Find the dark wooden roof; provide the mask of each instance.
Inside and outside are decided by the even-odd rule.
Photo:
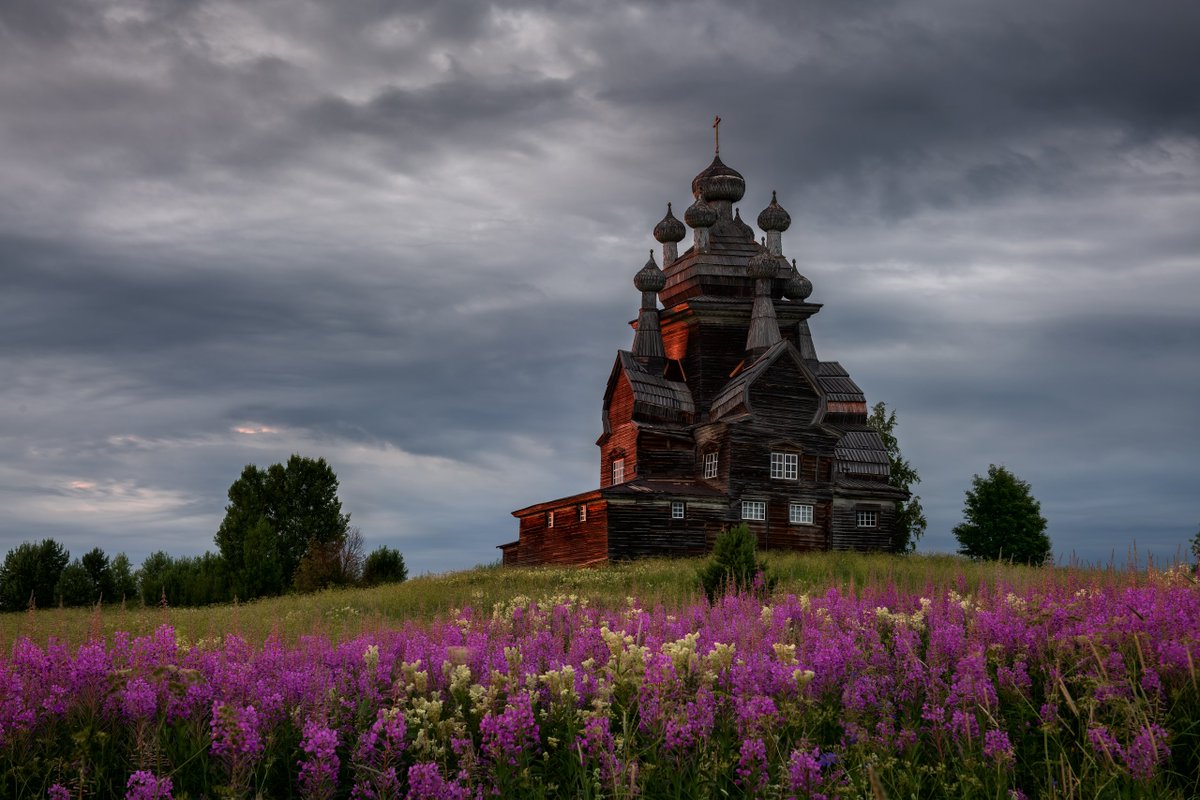
[[[679,496],[723,498],[727,497],[726,493],[698,480],[645,478],[637,478],[599,490],[603,497],[629,495],[646,495],[657,494]]]
[[[662,375],[664,363],[651,361],[658,369],[643,364],[629,351],[619,351],[617,362],[631,386],[634,396],[634,418],[638,419],[674,422],[689,422],[695,414],[695,407],[690,390],[685,383],[667,379]]]
[[[869,495],[873,497],[887,499],[906,499],[911,495],[907,492],[892,486],[882,479],[873,479],[843,475],[837,475],[836,484],[839,489],[851,491],[856,495]]]
[[[694,245],[682,254],[664,270],[667,279],[666,286],[658,295],[665,309],[670,308],[684,300],[701,295],[754,298],[754,280],[748,276],[746,268],[750,258],[766,249],[755,240],[753,231],[731,219],[722,219],[710,228],[708,248],[703,252],[698,252]],[[783,279],[773,281],[771,295],[776,298],[782,297]]]
[[[837,361],[830,361],[817,363],[816,376],[829,402],[842,402],[865,403],[865,396],[862,390],[849,376],[845,369]]]
[[[889,461],[884,444],[878,432],[873,427],[865,426],[842,427],[844,432],[836,447],[835,453],[839,472],[860,475],[880,476],[886,478],[889,474]]]
[[[554,510],[565,507],[575,505],[591,500],[600,499],[600,489],[594,489],[589,491],[532,505],[512,512],[513,517],[521,517],[537,513]]]
[[[779,341],[765,351],[747,367],[736,374],[714,398],[710,406],[710,419],[714,421],[730,413],[740,410],[753,411],[749,407],[749,387],[779,358],[787,354],[794,358],[804,373],[812,375],[793,345],[786,341]],[[819,393],[823,390],[816,381],[813,386]]]

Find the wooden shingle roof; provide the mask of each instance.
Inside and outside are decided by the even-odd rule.
[[[836,402],[865,403],[865,396],[862,390],[850,377],[844,368],[836,361],[818,362],[816,372],[816,376],[829,401]]]
[[[634,419],[649,419],[676,422],[689,422],[695,414],[695,405],[689,388],[685,383],[666,379],[659,370],[653,371],[645,366],[629,351],[619,351],[618,359],[625,376],[629,382],[634,395]]]
[[[849,428],[843,428],[844,432],[836,447],[835,452],[839,472],[847,474],[866,475],[888,477],[890,470],[886,449],[878,431],[869,426],[856,426]]]

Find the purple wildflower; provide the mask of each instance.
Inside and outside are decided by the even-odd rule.
[[[337,733],[316,720],[308,720],[304,726],[300,747],[306,757],[296,762],[300,768],[299,781],[302,796],[307,800],[328,800],[336,791],[340,762],[336,753],[338,741]]]
[[[443,777],[437,764],[432,762],[413,764],[409,769],[408,774],[409,790],[407,796],[407,800],[468,800],[471,796],[467,789],[456,782],[449,782]]]
[[[148,771],[140,770],[131,775],[128,780],[125,800],[172,800],[172,780],[168,777],[159,777]]]
[[[258,728],[258,717],[254,705],[249,705],[244,707],[214,702],[212,710],[211,730],[212,742],[212,750],[215,755],[229,757],[249,756],[253,757],[262,753],[263,745]]]
[[[790,792],[789,800],[797,800],[797,798],[811,798],[811,800],[826,800],[826,795],[816,791],[822,783],[822,755],[818,747],[808,752],[798,749],[793,751],[788,762],[788,775]]]
[[[1015,759],[1011,742],[1006,731],[994,729],[987,731],[984,735],[983,753],[985,757],[1000,765],[1012,765]]]
[[[139,676],[134,678],[127,683],[121,694],[121,707],[127,718],[134,721],[150,719],[154,716],[157,710],[157,694],[154,688],[143,678]]]
[[[537,749],[540,732],[533,713],[531,694],[523,694],[511,698],[504,711],[496,715],[489,713],[484,716],[480,723],[482,751],[496,763],[505,762],[512,766],[516,766],[521,755]]]
[[[62,785],[57,782],[49,787],[47,794],[48,800],[71,800],[70,792]]]
[[[1124,751],[1114,735],[1104,725],[1096,725],[1087,729],[1087,737],[1093,748],[1097,753],[1104,755],[1114,763],[1124,756]]]
[[[738,765],[736,772],[737,777],[735,783],[749,796],[761,796],[769,780],[768,766],[765,743],[759,738],[744,740],[740,749]]]
[[[1142,727],[1122,757],[1126,766],[1134,777],[1140,780],[1148,780],[1152,778],[1158,765],[1170,756],[1170,748],[1166,745],[1167,731],[1157,724]]]

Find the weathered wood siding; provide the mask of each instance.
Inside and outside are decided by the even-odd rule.
[[[691,478],[693,473],[695,446],[693,441],[674,436],[661,435],[646,431],[641,431],[637,440],[637,458],[638,476],[648,478]]]
[[[719,530],[724,523],[725,504],[721,502],[686,500],[686,518],[681,520],[671,519],[671,501],[663,496],[647,495],[646,497],[626,498],[609,502],[608,517],[610,529],[608,540],[608,555],[611,560],[624,560],[649,556],[702,556],[708,549],[706,535],[709,530]]]
[[[729,482],[731,453],[728,427],[724,422],[698,427],[694,432],[696,444],[694,458],[694,476],[705,481],[711,486],[721,490],[728,490]],[[718,454],[718,466],[716,478],[704,479],[704,458],[706,453],[714,451]]]
[[[587,501],[587,521],[579,522],[578,504],[564,505],[555,509],[555,525],[548,529],[546,512],[538,512],[519,518],[519,543],[510,560],[508,551],[504,553],[504,564],[516,566],[546,564],[587,565],[600,563],[607,559],[608,548],[607,535],[607,503],[602,500]]]
[[[839,497],[834,500],[831,527],[831,548],[837,550],[885,550],[890,548],[890,535],[895,523],[896,507],[894,502],[848,497]],[[859,509],[874,511],[877,515],[877,525],[873,528],[857,528],[857,513]]]
[[[618,380],[608,411],[608,420],[610,432],[602,448],[600,486],[607,487],[612,485],[612,463],[615,458],[625,458],[624,477],[627,482],[638,474],[637,460],[638,462],[637,445],[638,429],[633,420],[634,394],[627,378],[622,374]]]

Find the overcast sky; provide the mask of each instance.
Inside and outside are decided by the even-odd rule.
[[[721,114],[722,159],[747,177],[742,215],[752,222],[775,190],[794,221],[783,242],[825,306],[811,325],[821,358],[841,361],[868,395],[898,411],[902,451],[918,470],[930,527],[920,549],[951,551],[970,477],[1000,463],[1031,484],[1059,557],[1123,562],[1130,547],[1173,558],[1200,524],[1200,4],[1193,2],[1063,1],[505,3],[264,0],[5,0],[0,3],[0,548],[51,535],[77,555],[96,545],[139,561],[154,549],[181,555],[211,550],[230,484],[248,462],[266,467],[295,453],[328,459],[341,480],[341,500],[368,544],[399,547],[414,573],[470,567],[499,557],[495,545],[517,538],[513,509],[597,486],[601,398],[616,349],[628,347],[640,297],[632,286],[668,200],[686,209],[691,178],[712,160],[712,115]]]

